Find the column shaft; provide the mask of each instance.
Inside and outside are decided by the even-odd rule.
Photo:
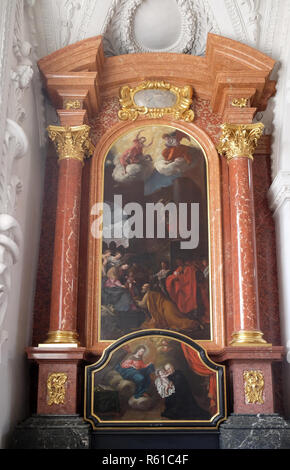
[[[89,126],[83,125],[72,127],[50,126],[48,130],[50,138],[55,142],[59,158],[58,190],[55,235],[50,316],[50,327],[46,343],[77,343],[78,336],[76,331],[77,317],[78,266],[79,262],[79,236],[80,214],[82,167],[85,154],[90,148],[90,143],[88,138]]]
[[[258,290],[255,221],[253,189],[252,164],[253,156],[258,140],[262,134],[263,124],[244,124],[238,125],[224,124],[222,128],[223,132],[218,149],[219,153],[226,154],[229,167],[229,182],[231,225],[232,276],[233,280],[233,300],[234,328],[232,345],[268,345],[263,338],[263,334],[260,330],[260,320]]]
[[[77,301],[78,271],[79,235],[80,206],[82,166],[80,162],[72,159],[61,160],[59,167],[58,188],[57,215],[56,220],[54,254],[52,286],[50,318],[50,333],[59,331],[66,332],[69,340],[70,332],[76,333]],[[65,339],[64,332],[61,336]]]
[[[246,331],[259,330],[259,312],[258,289],[255,226],[254,210],[252,176],[252,161],[247,158],[233,158],[229,163],[230,204],[231,214],[231,232],[233,283],[234,323],[236,331],[244,330]]]

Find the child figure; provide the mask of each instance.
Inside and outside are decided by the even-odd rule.
[[[132,298],[133,299],[134,299],[139,296],[138,295],[137,285],[133,271],[129,271],[125,285],[129,292]]]
[[[120,279],[119,281],[118,274],[116,268],[112,267],[112,269],[111,267],[107,273],[107,275],[108,279],[105,282],[104,286],[107,287],[111,288],[114,287],[120,287],[125,288],[125,286],[121,284]]]
[[[174,393],[175,393],[175,387],[173,383],[169,380],[167,376],[169,374],[162,368],[161,368],[156,371],[156,375],[157,377],[155,380],[155,384],[158,392],[161,397],[164,398],[168,397]]]

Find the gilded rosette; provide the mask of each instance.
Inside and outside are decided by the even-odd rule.
[[[74,159],[79,161],[83,163],[85,157],[92,155],[93,151],[93,147],[90,140],[89,135],[90,131],[90,127],[86,125],[80,126],[68,127],[54,126],[49,126],[47,130],[50,139],[55,143],[59,159],[59,161],[66,159]]]
[[[228,161],[236,157],[244,157],[253,160],[253,155],[257,146],[259,140],[263,133],[264,126],[261,122],[256,124],[247,124],[243,125],[229,124],[224,124],[221,126],[222,130],[222,134],[217,149],[219,154],[225,154]]]

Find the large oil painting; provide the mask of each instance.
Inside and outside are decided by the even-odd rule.
[[[138,333],[129,335],[108,348],[99,362],[86,368],[86,394],[85,417],[96,426],[147,426],[162,426],[215,427],[225,416],[225,402],[224,371],[223,366],[218,365],[209,360],[204,350],[196,343],[177,333],[162,334],[148,330],[147,334]]]
[[[114,142],[107,154],[104,164],[103,199],[104,205],[102,224],[102,262],[100,280],[101,301],[99,316],[99,341],[113,341],[131,332],[155,328],[179,332],[197,340],[211,340],[211,319],[208,218],[207,163],[204,151],[194,138],[178,128],[162,125],[145,125],[126,132]]]

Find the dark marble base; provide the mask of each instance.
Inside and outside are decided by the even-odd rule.
[[[290,422],[285,420],[277,414],[267,415],[250,415],[232,414],[220,427],[220,449],[290,449]]]
[[[17,426],[12,436],[11,449],[90,449],[90,440],[91,426],[87,423],[79,415],[66,415],[62,416],[48,415],[34,415]]]
[[[91,439],[91,449],[98,449],[163,449],[219,449],[219,435],[218,431],[208,431],[200,432],[196,431],[190,432],[184,432],[180,431],[170,432],[164,430],[160,432],[140,431],[139,432],[133,431],[124,431],[106,432],[101,430],[99,431],[93,431]]]

